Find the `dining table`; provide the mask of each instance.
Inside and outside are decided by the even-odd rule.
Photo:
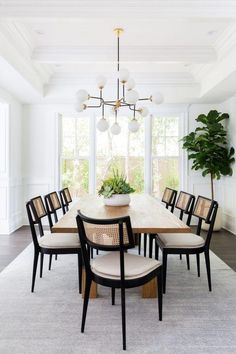
[[[192,231],[186,224],[170,211],[156,198],[147,194],[132,194],[130,204],[126,206],[108,206],[104,205],[103,198],[93,195],[88,195],[82,196],[75,201],[72,206],[66,214],[62,216],[60,220],[52,226],[52,233],[77,233],[76,215],[79,209],[86,216],[97,219],[107,219],[130,215],[130,216],[133,233],[139,235],[143,233],[149,234],[168,233],[188,233]],[[155,279],[142,286],[142,294],[143,298],[152,298],[157,296],[157,286],[156,279]],[[95,283],[93,283],[90,293],[90,297],[93,298],[97,297],[97,287]],[[83,289],[85,285],[84,282],[85,276],[83,276]]]

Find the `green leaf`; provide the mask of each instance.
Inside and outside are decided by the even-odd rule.
[[[233,172],[231,165],[235,162],[234,155],[235,151],[233,147],[228,148],[227,131],[221,122],[229,118],[228,113],[222,113],[212,109],[207,115],[201,113],[195,120],[202,124],[192,132],[182,138],[183,147],[188,153],[188,159],[192,161],[192,170],[202,170],[202,175],[204,176],[211,175],[213,179],[215,178],[220,179],[221,175],[227,176],[227,175],[231,176]]]
[[[113,170],[112,173],[113,173],[112,177],[108,178],[102,182],[102,184],[98,192],[99,196],[103,195],[104,197],[109,198],[114,194],[127,194],[135,192],[134,188],[131,187],[127,181],[126,183],[126,177],[122,174],[120,174],[118,170]]]

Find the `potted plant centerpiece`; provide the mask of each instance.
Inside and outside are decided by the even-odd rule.
[[[227,131],[221,122],[229,118],[229,114],[219,112],[215,110],[211,110],[207,115],[203,114],[199,115],[195,120],[202,125],[196,128],[195,131],[183,137],[183,148],[187,150],[189,160],[193,160],[192,169],[195,170],[202,170],[202,177],[210,176],[211,194],[211,199],[214,199],[214,180],[219,179],[223,176],[232,176],[233,172],[231,165],[235,160],[233,156],[234,154],[234,148],[228,146],[227,135]],[[216,225],[215,229],[219,230],[221,226],[219,221],[216,220]]]
[[[119,173],[118,170],[113,170],[113,172],[112,176],[104,180],[103,181],[100,190],[98,191],[98,195],[104,197],[104,204],[108,206],[122,206],[129,205],[130,201],[130,197],[129,194],[135,192],[135,191],[126,180],[126,177],[122,174]]]

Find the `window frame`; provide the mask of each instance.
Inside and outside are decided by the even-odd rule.
[[[171,107],[166,107],[165,109],[152,111],[150,115],[144,118],[144,189],[144,193],[152,194],[152,178],[153,174],[152,167],[153,158],[152,153],[152,124],[155,116],[175,117],[179,117],[179,139],[180,139],[187,134],[188,122],[188,107],[186,106],[179,109]],[[89,194],[96,194],[96,140],[97,136],[96,131],[96,122],[97,112],[95,110],[87,115],[89,120],[89,155],[80,159],[84,160],[84,159],[88,160],[89,166]],[[62,161],[62,157],[61,153],[62,149],[62,116],[82,117],[84,114],[73,114],[66,112],[61,113],[57,113],[56,116],[57,146],[55,150],[56,171],[58,171],[55,177],[55,185],[61,188],[62,184],[61,171]],[[188,161],[186,152],[182,149],[179,149],[179,167],[180,189],[187,190],[188,188]]]

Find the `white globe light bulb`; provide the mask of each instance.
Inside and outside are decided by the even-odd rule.
[[[78,90],[76,94],[78,101],[83,102],[89,99],[89,95],[87,91],[82,89],[80,90]]]
[[[136,119],[132,119],[129,123],[129,127],[128,125],[130,131],[134,133],[138,131],[139,127],[139,124],[137,120]]]
[[[141,107],[140,109],[140,113],[142,117],[146,117],[149,113],[149,111],[147,107]]]
[[[107,120],[105,118],[101,118],[97,123],[97,128],[100,132],[104,132],[109,128],[109,124]]]
[[[151,97],[151,101],[156,104],[160,104],[163,103],[164,99],[162,94],[158,92],[154,93]]]
[[[123,68],[120,70],[119,70],[118,74],[119,78],[122,83],[126,83],[128,81],[129,75],[129,71],[127,69]]]
[[[105,76],[101,75],[102,76],[98,76],[96,80],[97,84],[99,89],[103,89],[106,84],[107,80],[107,78]]]
[[[86,107],[86,105],[80,102],[76,102],[74,107],[77,112],[82,112]]]
[[[110,129],[112,134],[115,135],[116,135],[120,134],[121,130],[121,128],[117,122],[115,122],[111,127]]]
[[[135,81],[131,78],[130,77],[126,83],[126,89],[128,90],[132,90],[135,86]]]
[[[126,97],[126,102],[129,104],[136,104],[139,98],[139,96],[138,92],[134,90],[131,90],[127,92]]]

